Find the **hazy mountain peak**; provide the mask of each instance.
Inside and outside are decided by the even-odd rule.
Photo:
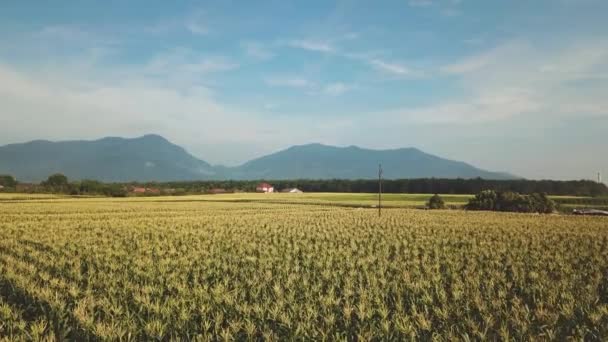
[[[161,136],[153,133],[135,138],[107,137],[101,139],[89,141],[65,141],[59,142],[39,141],[35,143],[15,144],[0,147],[0,173],[12,174],[21,180],[30,181],[39,181],[45,179],[49,174],[60,172],[72,179],[95,179],[105,181],[125,181],[138,180],[143,181],[162,180],[189,180],[204,179],[215,174],[215,170],[209,164],[194,157],[178,146],[171,143]]]
[[[173,144],[160,135],[148,134],[135,138],[108,137],[92,141],[72,141],[54,142],[39,140],[29,143],[0,146],[0,173],[9,173],[24,181],[39,181],[56,172],[64,173],[71,179],[96,179],[106,181],[152,181],[222,179],[294,179],[298,178],[321,179],[335,178],[350,179],[376,178],[378,164],[382,162],[385,178],[472,178],[479,177],[491,179],[514,178],[509,175],[482,170],[465,163],[450,160],[431,155],[412,147],[382,150],[362,148],[354,145],[339,147],[317,143],[298,145],[249,161],[238,167],[213,166],[192,156],[181,147]]]
[[[141,140],[160,141],[169,143],[169,141],[162,136],[161,135],[150,133],[152,134],[147,134],[135,139]]]

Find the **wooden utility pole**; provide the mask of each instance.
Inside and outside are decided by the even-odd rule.
[[[378,173],[378,214],[380,218],[381,216],[381,209],[382,201],[381,203],[382,189],[382,169],[381,164],[379,164]]]

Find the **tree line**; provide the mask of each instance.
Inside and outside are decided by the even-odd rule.
[[[424,178],[416,179],[382,180],[383,193],[459,194],[475,194],[485,190],[492,190],[502,192],[515,192],[524,194],[541,193],[557,196],[608,196],[608,187],[604,184],[586,180],[568,181],[542,180],[488,180],[479,178],[471,179],[454,179]],[[334,192],[357,193],[373,193],[378,191],[378,180],[346,180],[342,179],[320,180],[313,180],[302,179],[298,180],[263,180],[273,185],[278,190],[289,188],[297,188],[305,192]],[[206,181],[184,182],[148,183],[143,185],[167,187],[188,191],[203,192],[207,189],[220,188],[230,190],[255,191],[255,187],[261,181]]]
[[[42,183],[22,185],[13,177],[8,175],[0,175],[0,183],[3,187],[3,191],[38,192],[52,192],[76,195],[91,195],[126,196],[133,187],[141,187],[159,190],[156,194],[171,194],[175,195],[211,192],[215,189],[230,191],[254,192],[257,185],[262,181],[272,184],[277,191],[288,188],[298,188],[305,192],[373,193],[378,191],[378,180],[349,180],[341,179],[319,180],[302,179],[296,180],[245,180],[160,182],[132,182],[108,183],[92,180],[69,181],[65,175],[55,173]],[[479,178],[471,179],[454,179],[424,178],[416,179],[383,180],[382,188],[384,193],[461,194],[476,194],[484,190],[492,190],[498,192],[511,192],[524,194],[541,193],[556,196],[608,196],[608,187],[604,184],[588,180],[566,181],[544,180],[488,180]]]

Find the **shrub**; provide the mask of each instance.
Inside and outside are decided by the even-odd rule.
[[[497,192],[490,190],[485,190],[476,195],[465,207],[468,210],[485,210],[511,212],[540,213],[551,213],[556,210],[556,206],[555,202],[548,198],[545,193],[534,193],[530,195],[524,195],[514,192]]]
[[[465,208],[469,210],[495,210],[496,206],[497,198],[498,197],[496,192],[492,190],[484,190],[479,193],[472,199],[468,203]]]
[[[532,206],[535,212],[544,213],[551,213],[555,212],[557,208],[556,204],[553,200],[549,199],[546,193],[535,193],[529,196]]]
[[[442,198],[437,194],[436,194],[430,198],[427,204],[428,209],[445,209],[445,204]]]

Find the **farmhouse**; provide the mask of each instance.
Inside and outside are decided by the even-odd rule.
[[[133,186],[131,189],[131,193],[136,194],[160,194],[160,190],[156,188],[149,188],[139,187]]]
[[[0,190],[4,189],[4,186],[2,185],[0,185]]]
[[[297,188],[285,188],[287,189],[282,189],[281,192],[284,193],[302,193],[303,191]]]
[[[256,188],[256,192],[270,193],[274,192],[274,187],[271,185],[267,183],[259,183]]]
[[[133,187],[131,190],[132,193],[144,193],[146,192],[146,188],[140,187]]]
[[[213,188],[208,191],[209,194],[224,194],[229,192],[225,189],[221,188]]]

